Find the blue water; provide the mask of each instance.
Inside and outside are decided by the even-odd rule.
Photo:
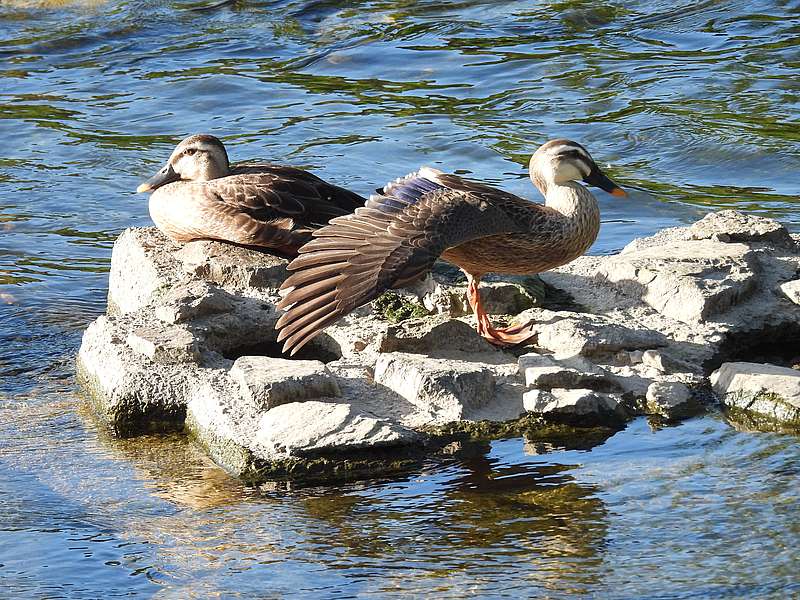
[[[635,237],[693,220],[710,209],[733,207],[778,218],[800,231],[800,2],[792,1],[481,2],[477,1],[267,2],[79,2],[7,0],[0,5],[0,278],[0,598],[156,597],[161,598],[420,596],[669,598],[800,596],[800,454],[796,437],[738,431],[715,414],[656,431],[641,419],[591,450],[537,449],[520,438],[463,448],[448,462],[432,462],[405,476],[338,486],[302,488],[281,484],[250,490],[224,474],[181,437],[114,440],[92,420],[73,383],[73,360],[83,327],[104,311],[111,243],[126,226],[150,224],[144,197],[132,193],[186,134],[203,131],[223,137],[233,159],[261,158],[300,166],[362,193],[425,164],[479,178],[536,199],[524,172],[528,155],[550,137],[571,137],[583,143],[612,177],[632,193],[625,201],[598,192],[604,223],[593,253],[613,252]]]

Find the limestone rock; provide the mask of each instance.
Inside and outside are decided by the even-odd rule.
[[[568,313],[570,315],[550,323],[534,324],[534,328],[538,333],[537,345],[560,356],[581,355],[589,357],[615,354],[621,350],[649,349],[665,345],[667,341],[664,335],[656,331],[644,329],[634,329],[612,322],[598,315],[575,315]]]
[[[532,289],[519,282],[506,280],[502,281],[482,280],[479,289],[482,305],[487,314],[508,314],[515,315],[540,303],[540,299],[536,297]]]
[[[644,352],[640,350],[635,350],[633,351],[620,351],[615,354],[614,358],[617,363],[624,366],[631,366],[643,363]]]
[[[540,304],[544,296],[544,285],[538,277],[506,276],[502,277],[490,276],[481,280],[479,290],[484,311],[491,315],[514,315]],[[462,284],[454,284],[440,280],[445,279],[440,276],[439,281],[428,278],[426,287],[418,292],[424,306],[430,312],[438,314],[448,314],[452,317],[468,315],[472,313],[466,298],[466,286]]]
[[[417,441],[420,436],[414,432],[389,421],[355,411],[351,405],[344,403],[327,403],[316,401],[283,405],[264,414],[254,437],[253,444],[260,452],[268,456],[309,456],[325,451],[341,452],[374,447],[403,445]]]
[[[284,404],[267,411],[257,403],[236,394],[236,385],[222,380],[199,388],[189,400],[186,426],[193,438],[202,445],[217,463],[236,476],[257,483],[271,476],[300,476],[304,478],[386,470],[390,466],[374,453],[379,449],[415,445],[423,439],[421,435],[394,422],[361,412],[349,403],[325,402],[313,400]],[[335,459],[316,464],[311,458],[338,455],[341,466]],[[371,450],[368,457],[354,455],[361,450]]]
[[[688,417],[698,413],[701,409],[700,405],[693,399],[691,391],[685,384],[678,382],[653,382],[648,388],[646,397],[647,401],[647,409],[650,414],[657,415],[671,421]]]
[[[388,327],[379,345],[379,351],[383,353],[401,352],[429,353],[438,351],[455,352],[497,352],[496,348],[480,336],[473,327],[463,321],[452,319],[446,315],[440,315],[423,319],[410,319]]]
[[[165,295],[163,302],[156,307],[155,314],[161,321],[172,324],[185,322],[209,315],[229,312],[233,310],[236,303],[233,295],[223,289],[202,280],[195,280],[176,285]]]
[[[800,305],[800,279],[786,282],[780,285],[780,291],[790,300],[795,304]]]
[[[708,214],[703,218],[696,222],[688,229],[692,239],[699,240],[713,239],[723,242],[766,242],[783,246],[794,247],[794,242],[786,228],[775,220],[733,210],[724,210]]]
[[[222,286],[238,288],[248,287],[261,288],[278,288],[287,276],[286,266],[289,261],[266,253],[214,241],[192,241],[174,255],[182,264],[185,271],[195,277],[216,283]]]
[[[197,362],[200,356],[197,340],[188,330],[180,327],[145,327],[133,330],[127,337],[127,345],[136,352],[145,356],[155,363],[168,363]]]
[[[578,426],[619,425],[629,418],[618,395],[598,392],[586,389],[577,389],[565,390],[557,389],[552,391],[536,390],[530,390],[523,395],[524,408],[529,412],[542,415],[552,420]]]
[[[532,354],[527,354],[520,357],[518,363],[520,373],[525,377],[526,386],[541,389],[550,390],[554,388],[575,389],[587,389],[604,392],[617,392],[622,391],[618,383],[611,379],[609,373],[594,365],[587,369],[581,369],[568,366],[568,360],[557,361],[548,356]]]
[[[124,231],[115,242],[110,267],[108,300],[110,313],[114,312],[129,313],[149,304],[155,296],[166,291],[179,280],[180,271],[177,262],[172,254],[178,247],[155,228],[129,228]]]
[[[390,325],[370,303],[333,324],[304,348],[298,358],[324,360],[327,364],[268,358],[281,355],[275,332],[277,288],[284,279],[286,260],[213,241],[176,246],[153,228],[127,230],[115,245],[109,291],[109,316],[100,318],[86,330],[77,362],[79,377],[97,412],[120,435],[179,430],[186,426],[217,462],[251,482],[324,473],[342,477],[358,472],[376,473],[415,453],[427,453],[451,432],[512,431],[506,421],[517,419],[528,408],[553,419],[584,425],[619,425],[632,414],[681,415],[686,387],[704,383],[702,369],[728,355],[745,356],[749,346],[794,344],[800,327],[800,306],[788,301],[800,271],[800,248],[772,222],[721,212],[693,227],[673,228],[631,243],[617,256],[585,256],[543,276],[550,308],[528,308],[515,321],[534,321],[530,345],[539,353],[516,358],[521,348],[499,350],[476,334],[464,298],[464,277],[455,267],[438,261],[429,278],[397,294],[421,310],[442,313]],[[746,405],[750,415],[761,414],[793,423],[799,410],[783,380],[768,391],[731,391],[725,402]],[[539,293],[517,277],[486,280],[481,292],[491,312],[517,313],[520,295],[539,301]],[[431,430],[438,431],[436,444],[420,444]]]
[[[800,371],[769,364],[738,362],[732,362],[721,365],[710,377],[714,392],[718,394],[725,405],[758,414],[766,419],[791,426],[800,426]]]
[[[386,386],[416,406],[430,412],[433,422],[446,422],[469,418],[469,414],[481,408],[491,401],[495,390],[495,377],[491,370],[481,365],[459,360],[429,358],[424,356],[402,353],[382,354],[378,359],[375,369],[375,382]]]
[[[662,373],[697,373],[701,371],[701,366],[690,363],[674,356],[670,353],[666,351],[654,350],[647,350],[641,354],[641,363],[657,370]]]
[[[726,311],[743,300],[755,289],[760,268],[754,251],[746,245],[707,240],[701,241],[679,242],[621,253],[604,261],[596,275],[602,280],[614,283],[631,295],[638,297],[664,315],[686,323],[702,322],[712,316]]]
[[[340,397],[339,386],[322,361],[304,360],[291,360],[262,356],[242,356],[235,361],[230,371],[230,375],[239,385],[242,395],[250,402],[264,410],[268,410],[283,404],[323,397]]]
[[[201,346],[208,350],[215,351],[226,355],[233,354],[239,355],[248,353],[250,349],[269,344],[275,345],[271,352],[278,352],[277,344],[274,344],[277,336],[275,325],[279,317],[278,311],[272,303],[256,298],[239,297],[230,311],[199,316],[184,325],[200,340]]]
[[[182,429],[186,411],[186,398],[194,387],[204,381],[212,369],[201,368],[193,363],[155,363],[143,354],[132,351],[126,342],[127,332],[133,325],[117,318],[102,316],[91,324],[84,333],[77,361],[78,378],[100,418],[119,436],[126,437],[162,431],[173,431]]]
[[[466,298],[466,286],[453,286],[434,281],[431,289],[427,290],[421,296],[421,300],[425,308],[430,312],[436,314],[445,314],[453,317],[462,316],[470,313],[470,308]]]

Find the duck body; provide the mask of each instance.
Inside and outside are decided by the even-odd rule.
[[[140,192],[150,191],[149,212],[156,226],[166,235],[178,243],[201,239],[211,239],[264,249],[280,255],[296,256],[298,248],[310,240],[313,230],[326,224],[333,218],[351,213],[365,202],[364,198],[348,190],[331,184],[302,169],[279,165],[253,162],[229,165],[224,146],[216,137],[196,134],[180,143],[162,170],[138,188]]]
[[[389,289],[403,287],[425,275],[439,257],[463,269],[468,279],[467,297],[477,317],[477,331],[488,340],[499,345],[519,343],[532,335],[523,327],[495,330],[482,307],[477,285],[485,273],[534,274],[563,265],[584,253],[597,238],[600,224],[599,206],[591,192],[577,181],[582,180],[619,196],[625,193],[601,172],[582,145],[568,140],[553,140],[543,145],[531,158],[530,177],[546,198],[543,206],[496,188],[427,168],[390,183],[352,215],[338,217],[316,232],[288,268],[292,273],[283,284],[280,307],[288,310],[277,323],[285,351],[295,352],[325,327]]]
[[[524,230],[520,232],[481,236],[445,250],[440,257],[461,268],[465,273],[480,276],[491,273],[522,275],[532,275],[566,264],[585,253],[596,239],[600,229],[600,211],[594,197],[570,201],[568,196],[586,194],[585,187],[573,183],[578,189],[551,189],[549,201],[557,207],[539,204],[486,186],[476,190],[476,185],[459,178],[462,186],[488,203],[484,210],[500,211],[508,214],[511,222],[524,223]],[[441,174],[439,179],[447,183],[450,190],[456,187],[455,176]],[[567,196],[564,200],[555,198],[556,194]]]

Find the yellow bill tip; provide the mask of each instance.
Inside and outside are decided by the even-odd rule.
[[[136,189],[136,193],[143,193],[148,192],[152,190],[151,186],[147,183],[141,183]]]

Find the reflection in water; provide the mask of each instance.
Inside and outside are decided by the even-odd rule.
[[[797,526],[798,450],[791,436],[742,433],[711,417],[651,432],[641,420],[622,432],[587,440],[516,439],[463,448],[409,476],[326,487],[248,489],[216,468],[181,436],[120,441],[110,437],[81,411],[72,380],[73,358],[83,327],[104,310],[111,243],[125,226],[149,224],[146,201],[132,192],[176,142],[191,132],[208,131],[222,137],[234,153],[302,166],[362,194],[425,163],[482,179],[535,198],[524,169],[530,151],[549,136],[582,140],[632,194],[625,203],[600,194],[604,223],[594,253],[614,252],[636,236],[690,220],[709,208],[730,207],[781,217],[797,230],[798,147],[797,7],[791,2],[588,1],[374,0],[355,3],[305,0],[129,2],[125,0],[57,2],[31,0],[0,3],[0,274],[0,589],[13,597],[151,595],[161,598],[308,595],[491,595],[573,597],[797,596]]]

